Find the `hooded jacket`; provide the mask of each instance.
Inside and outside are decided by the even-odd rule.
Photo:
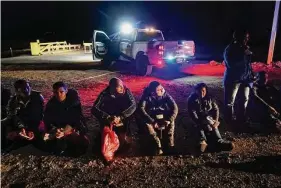
[[[102,91],[94,103],[92,108],[91,111],[94,116],[98,119],[105,119],[109,116],[120,116],[122,120],[123,119],[127,118],[133,114],[135,112],[136,108],[136,103],[132,93],[131,92],[128,88],[124,87],[124,94],[120,95],[121,94],[115,95],[110,92],[110,86],[109,86],[104,90]]]

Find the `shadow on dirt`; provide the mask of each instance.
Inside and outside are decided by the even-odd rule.
[[[264,156],[256,157],[254,161],[242,163],[234,164],[222,163],[216,164],[218,163],[207,163],[206,165],[210,167],[215,168],[231,169],[239,171],[248,172],[258,174],[274,174],[280,176],[281,176],[281,156],[279,155],[277,156]]]

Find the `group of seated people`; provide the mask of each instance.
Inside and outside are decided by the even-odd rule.
[[[24,80],[18,80],[14,83],[15,95],[10,97],[9,90],[2,89],[2,106],[5,105],[1,112],[2,149],[6,152],[16,149],[27,144],[32,144],[41,149],[60,155],[64,155],[79,156],[86,152],[90,142],[87,134],[88,130],[82,112],[81,103],[77,91],[68,88],[64,82],[56,82],[53,86],[53,96],[47,103],[45,109],[43,96],[38,92],[32,90],[28,81]],[[99,121],[100,127],[100,136],[103,127],[113,125],[113,129],[118,136],[121,147],[128,143],[127,135],[129,128],[130,120],[136,115],[138,123],[140,129],[144,129],[154,142],[156,155],[160,155],[166,152],[174,151],[175,145],[174,137],[175,127],[175,122],[178,112],[178,107],[174,99],[164,88],[158,81],[152,81],[144,90],[138,105],[137,104],[133,95],[120,79],[113,78],[109,81],[109,85],[100,94],[94,102],[91,112],[95,118]],[[194,86],[194,92],[190,94],[187,105],[189,114],[194,123],[195,133],[198,139],[198,150],[203,153],[210,144],[220,150],[232,150],[234,146],[233,143],[222,138],[219,130],[220,122],[219,107],[214,98],[210,95],[206,84],[201,83]],[[270,109],[264,108],[267,112],[275,111],[274,115],[263,113],[264,116],[268,115],[271,119],[278,120],[280,108],[269,106],[272,105],[280,105],[280,99],[271,103],[270,98],[262,100],[262,104]],[[261,86],[259,82],[253,90],[254,95],[260,98],[267,97],[267,86]],[[167,148],[163,149],[163,142],[167,142]]]

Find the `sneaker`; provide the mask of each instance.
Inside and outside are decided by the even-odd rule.
[[[160,148],[159,147],[156,151],[156,155],[162,155],[163,153],[162,149]]]
[[[218,141],[219,147],[222,151],[231,151],[234,147],[234,143],[230,141],[227,141],[222,139]]]
[[[204,140],[200,142],[200,150],[202,153],[205,152],[206,149],[208,145],[205,140]]]

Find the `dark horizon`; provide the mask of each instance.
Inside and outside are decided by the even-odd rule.
[[[17,41],[25,42],[25,45],[37,39],[50,42],[50,40],[63,41],[65,40],[72,43],[82,43],[82,41],[90,42],[92,33],[94,29],[104,30],[109,34],[116,32],[122,19],[129,20],[136,22],[141,21],[148,25],[152,25],[159,29],[163,30],[166,39],[171,40],[194,40],[201,51],[205,51],[213,53],[220,53],[223,47],[229,43],[234,29],[247,29],[251,34],[251,45],[255,48],[267,53],[269,42],[273,18],[275,2],[194,2],[190,1],[174,2],[111,2],[107,1],[99,2],[1,2],[2,6],[2,35],[2,49],[6,49],[10,46],[16,48]],[[280,23],[276,39],[276,47],[275,52],[281,51]]]

